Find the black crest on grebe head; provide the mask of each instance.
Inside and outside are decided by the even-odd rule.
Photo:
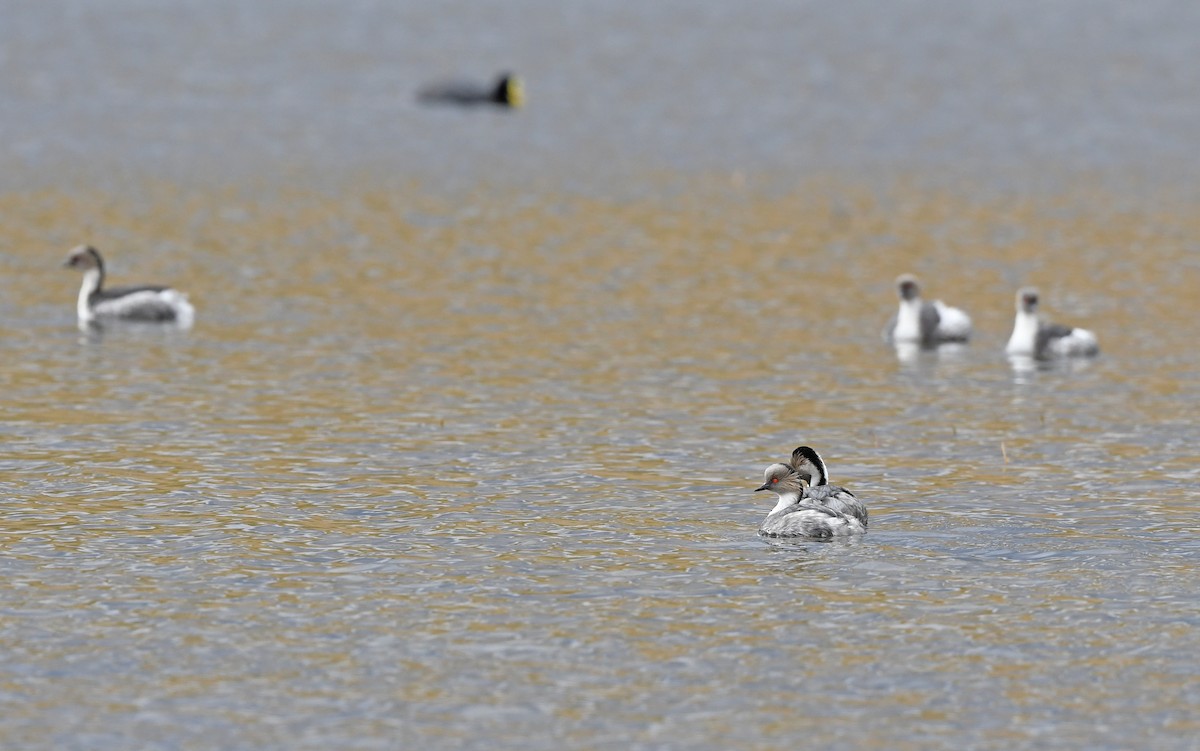
[[[794,471],[813,485],[827,485],[827,471],[823,460],[813,448],[806,446],[799,446],[792,453],[790,465]]]
[[[910,300],[919,296],[920,292],[920,287],[917,279],[914,275],[905,273],[899,276],[896,280],[898,295],[902,300]]]

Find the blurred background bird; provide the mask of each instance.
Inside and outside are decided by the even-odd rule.
[[[418,101],[430,104],[447,104],[470,106],[491,104],[512,109],[520,108],[524,104],[525,96],[523,83],[514,73],[503,73],[491,87],[473,82],[455,81],[433,84],[421,90],[418,94]]]

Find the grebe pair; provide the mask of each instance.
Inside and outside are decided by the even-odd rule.
[[[944,343],[968,341],[972,332],[971,319],[962,310],[946,305],[940,301],[926,302],[921,299],[919,282],[912,274],[904,274],[896,279],[897,291],[900,300],[898,314],[891,319],[884,332],[885,339],[898,345],[915,344],[928,348]],[[1006,352],[1012,356],[1048,359],[1063,357],[1089,357],[1099,353],[1097,337],[1089,330],[1050,323],[1036,314],[1040,294],[1034,287],[1024,287],[1017,292],[1014,329],[1006,346]]]
[[[845,488],[828,484],[826,466],[817,452],[809,446],[800,446],[794,450],[788,464],[771,464],[765,471],[764,484],[755,491],[771,490],[779,496],[778,502],[759,527],[759,535],[767,537],[825,539],[866,533],[868,514],[865,505]]]
[[[80,326],[84,327],[117,321],[148,323],[169,323],[183,328],[190,327],[194,318],[194,309],[184,294],[170,287],[155,284],[104,289],[105,271],[103,259],[94,247],[81,245],[72,250],[64,266],[82,270],[84,275],[77,302],[77,315]]]

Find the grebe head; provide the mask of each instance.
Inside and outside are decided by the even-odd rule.
[[[523,82],[519,77],[511,73],[504,73],[499,80],[493,97],[496,102],[517,109],[523,106],[525,99],[525,94]]]
[[[827,484],[827,472],[825,464],[817,452],[809,446],[800,446],[793,451],[791,459],[791,467],[799,476],[807,480],[810,485],[818,486]]]
[[[1039,301],[1039,294],[1037,289],[1033,287],[1023,287],[1017,292],[1016,299],[1016,308],[1018,312],[1031,313],[1036,313]]]
[[[63,266],[86,271],[92,269],[103,271],[103,262],[99,253],[94,247],[86,245],[81,245],[73,248]]]
[[[896,282],[898,295],[901,300],[908,301],[918,298],[920,294],[920,288],[917,278],[911,274],[903,274],[896,278]]]
[[[769,490],[781,495],[789,493],[801,493],[805,485],[803,478],[796,474],[791,467],[783,464],[773,464],[766,468],[764,475],[764,484],[754,492]]]

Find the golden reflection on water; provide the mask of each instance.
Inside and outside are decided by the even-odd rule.
[[[27,354],[0,363],[8,423],[16,428],[24,510],[5,513],[4,547],[46,537],[62,552],[111,555],[166,569],[194,564],[220,576],[173,620],[213,610],[266,627],[285,617],[279,649],[346,630],[392,624],[430,651],[396,656],[412,679],[388,686],[397,701],[430,705],[428,719],[461,702],[497,706],[495,686],[553,691],[560,671],[575,680],[580,702],[545,702],[565,720],[605,711],[676,676],[698,706],[720,699],[720,688],[689,678],[706,657],[734,647],[748,679],[785,661],[816,676],[851,675],[838,701],[951,731],[956,710],[936,674],[989,673],[1017,715],[1066,700],[1055,675],[1065,662],[1030,643],[1092,650],[1070,666],[1103,682],[1088,695],[1102,708],[1119,705],[1121,674],[1168,686],[1160,658],[1119,653],[1130,632],[1077,634],[1061,613],[1089,614],[1109,599],[1096,572],[1042,562],[1033,533],[1057,543],[1076,537],[1077,518],[1123,502],[1171,530],[1184,525],[1195,497],[1168,487],[1096,500],[1088,473],[1115,483],[1148,482],[1195,467],[1181,433],[1163,444],[1139,429],[1159,423],[1179,429],[1180,403],[1194,393],[1194,332],[1200,304],[1193,294],[1200,215],[1193,207],[1078,192],[1042,199],[936,191],[901,182],[887,191],[817,180],[785,192],[716,176],[658,198],[617,200],[482,191],[449,199],[411,188],[350,187],[345,192],[196,190],[155,183],[122,197],[66,192],[0,194],[6,336]],[[751,492],[762,465],[784,457],[801,435],[823,450],[835,477],[871,499],[872,535],[859,546],[764,548],[752,535],[767,506]],[[73,330],[77,277],[59,268],[66,249],[84,241],[106,252],[113,284],[156,281],[178,284],[197,305],[196,329],[173,338],[117,331],[92,341]],[[1001,352],[1011,322],[1013,289],[1036,282],[1053,317],[1097,330],[1104,355],[1088,372],[1013,375]],[[898,364],[877,334],[895,306],[892,279],[905,270],[921,275],[929,295],[969,309],[979,334],[961,360],[947,353]],[[824,732],[818,716],[793,712],[793,698],[755,685],[754,720],[765,737]],[[350,577],[398,562],[423,570],[420,595],[380,590],[346,602],[328,577]],[[367,658],[333,641],[301,658],[306,668],[342,676]],[[879,580],[844,582],[875,556],[885,572],[930,566],[898,592]],[[739,733],[725,715],[689,718],[721,738]],[[187,695],[196,676],[166,676],[156,688]],[[266,682],[299,680],[286,660],[265,667]],[[865,675],[899,671],[912,684],[881,689]],[[1087,545],[1120,540],[1119,515],[1110,530],[1089,528]],[[196,562],[171,548],[174,539],[194,539]],[[494,646],[515,643],[524,652],[489,662]],[[246,677],[226,664],[209,688]],[[1052,489],[1033,501],[1018,494],[1024,483]],[[240,597],[257,602],[251,614],[226,610]],[[571,643],[560,665],[546,644]],[[1149,649],[1186,634],[1157,632]],[[875,725],[862,730],[864,744],[883,737]],[[864,618],[876,639],[857,642]],[[30,586],[51,586],[43,571]]]
[[[1131,205],[1087,192],[1039,200],[1000,196],[986,201],[899,184],[888,192],[816,183],[782,194],[730,189],[714,178],[685,193],[652,200],[606,201],[580,197],[476,193],[453,200],[433,197],[415,187],[390,191],[369,187],[335,196],[280,189],[268,197],[247,198],[243,190],[194,191],[154,183],[124,198],[82,193],[8,193],[0,197],[6,220],[0,238],[9,257],[8,305],[67,323],[78,279],[57,266],[63,252],[78,242],[91,242],[108,254],[112,284],[153,280],[178,283],[200,310],[198,339],[214,344],[208,377],[229,379],[251,389],[287,378],[286,393],[266,388],[229,419],[279,428],[299,409],[359,415],[374,407],[362,390],[391,381],[383,375],[396,370],[435,374],[447,399],[470,400],[477,384],[502,389],[561,379],[590,392],[621,392],[631,413],[654,413],[663,397],[624,386],[648,368],[675,371],[680,392],[704,381],[747,378],[818,355],[825,365],[803,372],[803,391],[824,396],[803,402],[804,419],[817,425],[838,421],[871,375],[862,366],[865,331],[875,333],[895,307],[890,282],[901,270],[920,273],[930,294],[970,308],[978,333],[974,349],[999,350],[1011,324],[1011,290],[1023,283],[1038,283],[1053,317],[1098,329],[1104,353],[1116,360],[1160,356],[1161,332],[1193,329],[1197,304],[1191,291],[1197,221],[1191,206]],[[79,378],[49,403],[14,406],[15,416],[55,424],[110,424],[121,419],[103,407],[109,384]],[[1127,374],[1116,368],[1105,377],[1125,380],[1137,400],[1171,396],[1184,387],[1168,356],[1163,367]],[[411,390],[386,395],[404,410],[420,416],[427,381],[418,379]],[[1,375],[9,387],[26,388],[42,376],[37,369],[8,366]],[[516,413],[494,427],[495,436],[537,427]],[[167,364],[123,376],[153,383],[170,370]],[[263,353],[271,343],[285,346],[284,358],[266,363]],[[694,394],[710,409],[721,391]],[[310,428],[292,426],[295,441],[311,436]],[[347,357],[348,342],[371,343]],[[770,411],[766,405],[730,404],[748,410]],[[1021,438],[1010,438],[1006,448],[1021,451]],[[100,406],[80,413],[80,401]],[[428,412],[428,426],[445,419]]]
[[[643,355],[659,360],[685,359],[702,373],[727,370],[735,353],[775,362],[788,350],[821,348],[834,364],[854,355],[861,344],[843,337],[848,326],[878,328],[894,306],[890,280],[902,270],[923,274],[928,294],[970,304],[982,341],[994,347],[1011,323],[1011,288],[1029,281],[1042,285],[1049,310],[1089,323],[1104,315],[1104,349],[1118,352],[1133,345],[1135,314],[1168,325],[1194,320],[1186,275],[1175,273],[1188,256],[1196,220],[1189,214],[1107,212],[1102,197],[1075,197],[1089,207],[999,200],[983,207],[956,196],[897,189],[895,195],[830,197],[817,185],[786,196],[712,196],[620,203],[573,197],[533,198],[473,195],[454,203],[414,192],[334,196],[284,193],[269,200],[247,201],[234,193],[194,194],[157,186],[129,206],[110,196],[47,194],[0,196],[7,221],[0,239],[20,261],[27,284],[13,285],[14,305],[59,304],[66,316],[77,280],[54,263],[70,244],[90,241],[109,255],[113,283],[155,279],[184,285],[205,316],[207,337],[240,342],[272,335],[255,318],[265,310],[282,309],[310,323],[304,348],[321,347],[328,356],[346,333],[393,343],[372,353],[382,368],[415,351],[427,357],[470,341],[469,357],[447,363],[478,378],[510,378],[522,369],[518,352],[533,346],[547,359],[603,380],[607,363]],[[829,387],[839,375],[834,369],[813,386]]]
[[[202,191],[152,183],[121,197],[73,192],[10,193],[0,196],[12,311],[38,310],[42,326],[69,324],[78,277],[59,268],[60,256],[74,243],[91,242],[108,254],[112,284],[163,280],[185,288],[200,311],[190,345],[207,349],[192,389],[161,388],[172,367],[172,342],[139,342],[162,353],[119,376],[142,401],[137,385],[160,386],[153,403],[234,432],[260,431],[280,446],[342,441],[386,399],[389,409],[409,416],[394,440],[414,446],[454,433],[454,412],[428,405],[431,386],[442,404],[470,405],[480,392],[521,394],[521,408],[461,438],[464,446],[569,429],[611,437],[621,423],[604,419],[608,399],[618,394],[626,418],[667,427],[672,411],[690,418],[725,407],[731,419],[708,426],[734,437],[784,418],[822,427],[848,421],[869,431],[871,420],[852,414],[892,379],[892,368],[862,355],[895,305],[890,281],[902,270],[921,274],[928,294],[969,308],[978,331],[973,351],[999,351],[1011,324],[1011,291],[1023,283],[1039,283],[1052,316],[1098,329],[1105,357],[1117,362],[1162,357],[1164,368],[1108,369],[1104,377],[1125,385],[1150,418],[1185,388],[1163,332],[1194,329],[1198,305],[1191,289],[1198,221],[1192,207],[1149,201],[1139,205],[1086,191],[1037,200],[1008,196],[980,199],[898,183],[885,191],[818,181],[781,194],[714,177],[662,198],[619,201],[481,191],[451,200],[412,188],[387,190],[367,186],[336,195],[284,189],[248,198],[245,189]],[[113,399],[113,381],[79,378],[46,385],[45,400],[10,405],[10,419],[95,429],[120,425],[130,402]],[[1002,478],[1036,438],[1014,434],[1010,415],[996,410],[972,426],[946,425],[994,435],[994,462],[928,477],[934,486]],[[657,437],[641,428],[641,439],[605,449],[591,467],[597,477],[651,484],[661,480]],[[812,398],[749,404],[736,384],[814,358],[822,362],[790,386]],[[31,389],[44,373],[13,362],[0,375],[10,389]],[[1105,446],[1115,464],[1143,463],[1150,448],[1114,441]],[[219,404],[203,385],[219,379],[250,398]],[[571,397],[594,400],[594,410],[571,409],[557,422],[550,416]],[[672,373],[670,390],[642,384],[647,372]],[[172,435],[153,461],[170,470]],[[268,474],[291,472],[268,455],[259,469]],[[904,460],[934,470],[943,460],[931,455]],[[407,484],[435,489],[443,480],[434,473]],[[394,389],[396,372],[411,374],[411,388]],[[956,364],[945,354],[935,366],[949,374]],[[878,435],[860,449],[879,449]]]

